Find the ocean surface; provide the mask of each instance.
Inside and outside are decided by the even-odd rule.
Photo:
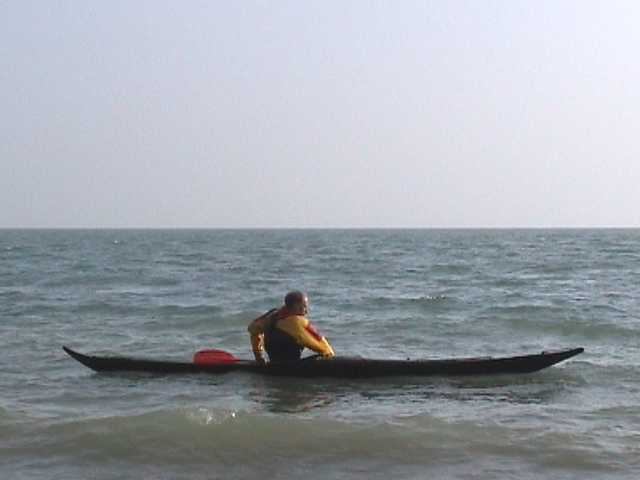
[[[257,478],[352,479],[437,479],[640,478],[640,230],[45,230],[0,230],[0,477],[10,479],[212,479]],[[165,376],[138,374],[96,374],[65,355],[60,346],[67,345],[82,352],[186,360],[199,348],[221,348],[246,359],[251,356],[246,326],[253,317],[279,304],[289,289],[307,290],[311,303],[310,318],[339,354],[381,358],[431,358],[514,355],[568,347],[585,347],[585,354],[533,375],[474,378],[400,378],[362,381],[267,378],[248,374]]]

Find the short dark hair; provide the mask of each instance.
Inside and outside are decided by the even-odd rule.
[[[285,306],[290,308],[295,306],[303,302],[306,296],[303,292],[297,290],[288,292],[284,299]]]

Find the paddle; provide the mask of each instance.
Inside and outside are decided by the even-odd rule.
[[[193,357],[193,364],[200,366],[209,366],[233,364],[242,361],[234,356],[230,353],[222,350],[214,349],[208,349],[196,352]],[[299,361],[303,362],[317,359],[323,356],[320,353],[302,358]]]
[[[197,351],[193,357],[193,363],[200,366],[217,365],[226,365],[235,363],[241,361],[230,353],[222,350],[212,349]]]

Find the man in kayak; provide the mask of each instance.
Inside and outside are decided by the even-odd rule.
[[[291,291],[285,297],[283,306],[278,309],[272,309],[251,322],[248,328],[251,338],[252,349],[257,362],[265,363],[264,351],[266,351],[271,362],[282,362],[299,360],[305,347],[310,349],[320,354],[325,358],[329,358],[335,355],[331,346],[325,338],[319,334],[306,317],[308,310],[308,296],[301,291]]]

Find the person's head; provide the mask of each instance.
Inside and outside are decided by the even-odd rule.
[[[307,295],[300,291],[290,291],[285,297],[284,302],[288,310],[294,314],[299,315],[306,315],[308,311],[308,299]]]

